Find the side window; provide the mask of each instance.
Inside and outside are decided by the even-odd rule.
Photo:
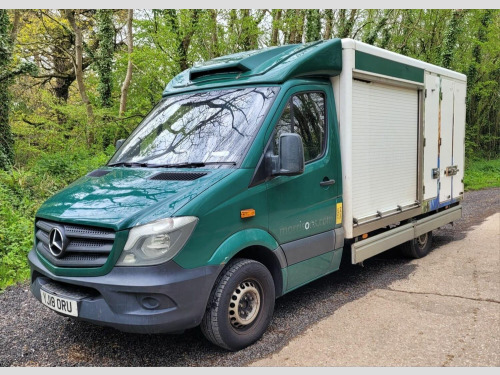
[[[278,155],[279,149],[279,139],[281,134],[285,133],[289,133],[293,132],[291,116],[291,105],[289,101],[282,114],[276,125],[275,133],[273,141],[273,151],[274,155]]]
[[[273,151],[276,156],[278,152],[279,138],[282,133],[290,132],[299,134],[303,140],[305,161],[307,162],[315,159],[322,154],[325,146],[326,127],[325,122],[325,97],[323,93],[317,92],[310,92],[308,93],[300,93],[291,97],[277,124],[273,142]]]
[[[310,93],[302,93],[293,97],[292,101],[293,105],[294,131],[302,137],[304,148],[305,161],[313,160],[320,156],[323,151],[325,135],[325,100],[323,94],[316,92]]]

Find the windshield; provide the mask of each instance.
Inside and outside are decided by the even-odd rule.
[[[168,97],[162,100],[139,125],[111,159],[108,165],[121,165],[168,166],[182,165],[201,166],[212,163],[214,166],[235,165],[241,161],[266,114],[278,91],[278,87],[253,87],[239,89],[219,90]]]

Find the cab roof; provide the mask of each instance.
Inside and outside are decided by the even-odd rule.
[[[279,84],[293,78],[304,77],[315,77],[324,76],[329,77],[339,75],[342,69],[342,46],[340,38],[301,44],[296,44],[273,47],[227,55],[197,64],[179,74],[170,81],[163,92],[163,97],[183,92],[227,86],[246,84]]]

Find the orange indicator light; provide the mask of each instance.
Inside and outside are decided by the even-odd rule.
[[[364,239],[368,238],[368,233],[367,235],[366,233],[362,235],[362,239]]]
[[[245,209],[240,211],[242,219],[251,217],[255,216],[255,210],[253,209]]]

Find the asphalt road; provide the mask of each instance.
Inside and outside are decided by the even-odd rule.
[[[250,347],[236,353],[228,352],[212,345],[204,338],[199,329],[192,329],[181,335],[141,335],[124,333],[59,316],[42,305],[32,297],[27,283],[8,288],[0,297],[0,366],[174,366],[178,367],[205,366],[287,365],[283,362],[269,362],[296,342],[328,320],[335,327],[335,315],[341,316],[348,311],[353,311],[375,293],[380,303],[366,306],[376,309],[382,306],[391,313],[395,302],[401,303],[394,296],[388,299],[383,293],[396,293],[388,290],[398,286],[405,292],[412,291],[412,280],[430,256],[441,259],[453,259],[452,254],[445,256],[443,249],[452,244],[463,247],[469,232],[487,218],[500,211],[500,188],[465,193],[464,216],[453,227],[449,225],[434,232],[434,244],[430,255],[422,260],[410,260],[400,257],[398,253],[392,250],[364,262],[364,267],[350,265],[346,257],[339,271],[322,278],[276,300],[275,314],[270,327],[261,340]],[[473,318],[482,322],[479,326],[485,328],[485,324],[499,325],[499,303],[475,301],[479,303],[493,303],[496,307],[485,317],[478,313],[474,316],[474,306],[453,310],[456,316],[473,314]],[[363,338],[363,331],[367,328],[362,319],[354,319],[349,326],[348,334]],[[378,320],[375,314],[370,317],[371,328],[406,318],[394,311],[389,320]],[[349,358],[343,365],[356,366],[375,365],[370,359]],[[477,335],[474,342],[466,341],[467,346],[482,348],[487,341],[485,336]],[[451,276],[464,272],[470,264],[466,262],[455,262]],[[432,263],[434,278],[445,277],[446,273],[440,271],[440,262]],[[420,362],[388,362],[395,365],[426,365],[424,357]],[[498,332],[486,327],[485,332],[498,344]],[[439,365],[463,365],[454,358],[445,357],[445,362]],[[481,239],[476,239],[469,246],[480,246]],[[427,306],[439,305],[443,301],[430,301]],[[464,365],[480,365],[487,362],[468,362]],[[444,327],[442,322],[433,329],[437,332]],[[439,346],[440,335],[435,335],[435,345]],[[418,338],[418,331],[414,331],[409,337]],[[316,362],[316,365],[333,365],[329,363]],[[405,300],[409,304],[416,304],[415,300]],[[498,347],[492,347],[496,354],[500,352]],[[409,332],[398,331],[401,337]],[[455,294],[464,292],[460,290],[451,290]],[[428,330],[433,331],[432,323]],[[401,344],[409,344],[403,340]]]

